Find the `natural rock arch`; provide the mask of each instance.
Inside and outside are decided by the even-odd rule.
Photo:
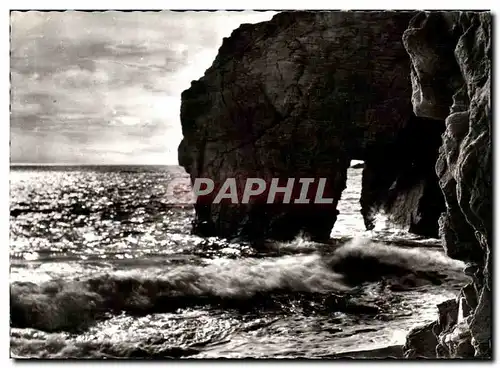
[[[411,103],[410,60],[402,44],[402,36],[415,12],[285,12],[277,15],[270,21],[252,25],[243,25],[225,39],[212,66],[182,94],[181,118],[184,138],[179,147],[179,162],[193,178],[209,177],[219,184],[236,175],[240,188],[247,177],[258,177],[263,179],[297,177],[328,178],[328,191],[334,198],[332,205],[269,205],[256,202],[246,205],[196,203],[195,231],[202,235],[216,235],[224,237],[244,236],[254,239],[265,238],[290,239],[302,231],[316,240],[327,240],[337,217],[337,203],[345,186],[346,170],[352,158],[366,161],[361,202],[365,223],[370,227],[372,210],[380,207],[392,214],[394,219],[420,234],[437,236],[437,220],[444,207],[433,169],[444,125],[414,116]]]

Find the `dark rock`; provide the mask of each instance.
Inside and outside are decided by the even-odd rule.
[[[456,324],[458,317],[458,304],[456,300],[451,299],[437,305],[439,315],[438,326],[441,331],[449,330],[452,326]]]
[[[473,278],[473,286],[466,286],[463,291],[468,308],[463,310],[464,315],[454,321],[449,319],[445,327],[440,324],[438,354],[443,357],[466,357],[491,358],[491,287],[492,205],[492,139],[491,116],[491,38],[492,26],[490,12],[456,12],[423,12],[413,18],[402,39],[412,61],[411,71],[413,94],[412,101],[415,113],[419,116],[440,120],[445,119],[446,127],[436,166],[436,170],[446,203],[446,209],[439,221],[441,235],[446,252],[451,257],[470,263],[465,272]]]
[[[466,306],[466,310],[464,310],[464,316],[468,316],[472,310],[474,310],[477,306],[478,299],[477,296],[477,291],[475,288],[473,283],[470,283],[463,287],[461,291],[461,295],[463,299]]]
[[[464,269],[464,273],[469,276],[474,277],[475,277],[478,271],[480,270],[477,265],[473,264],[467,264],[465,268]]]
[[[439,341],[437,347],[436,346],[437,357],[446,359],[453,358],[469,358],[474,356],[474,349],[471,343],[471,334],[466,322],[464,321],[451,325],[448,330],[439,332]]]
[[[439,317],[438,321],[430,324],[433,336],[433,339],[428,336],[426,340],[429,344],[428,348],[432,348],[432,343],[434,343],[435,358],[465,358],[469,356],[474,355],[474,351],[470,342],[470,334],[465,321],[459,314],[459,305],[456,300],[452,299],[438,305],[438,311]],[[411,340],[407,339],[409,352],[418,344],[416,339]]]
[[[215,180],[215,188],[220,188],[227,178],[236,178],[240,199],[247,177],[263,178],[269,185],[271,178],[327,178],[326,196],[333,198],[333,204],[266,204],[267,192],[247,204],[213,203],[213,197],[199,197],[195,206],[196,214],[194,232],[203,236],[242,237],[261,240],[267,238],[289,240],[302,233],[318,241],[326,241],[337,218],[337,203],[345,186],[347,170],[351,159],[365,160],[361,206],[367,228],[373,227],[373,210],[384,210],[394,215],[395,221],[407,225],[412,231],[425,235],[437,236],[437,218],[444,209],[442,195],[438,189],[437,178],[433,169],[444,126],[416,116],[412,113],[409,58],[400,40],[415,12],[358,12],[284,12],[275,16],[271,21],[241,26],[225,39],[212,66],[182,94],[181,116],[183,139],[179,147],[179,162],[193,179],[206,177]]]
[[[429,119],[420,119],[411,117],[405,127],[401,129],[394,143],[383,148],[378,148],[376,152],[371,152],[365,163],[366,167],[363,172],[361,200],[362,212],[367,229],[373,228],[373,214],[381,210],[388,214],[391,220],[396,223],[407,226],[411,232],[421,235],[433,237],[438,237],[438,219],[445,208],[442,193],[437,182],[434,168],[441,143],[441,136],[445,125]],[[422,142],[426,143],[423,150]]]
[[[436,357],[436,348],[438,341],[433,331],[436,322],[433,322],[426,325],[417,327],[411,330],[407,336],[405,344],[403,348],[404,354],[404,358],[408,359],[427,358],[431,359]]]
[[[475,350],[475,357],[491,358],[492,347],[492,343],[491,339],[492,335],[491,299],[491,292],[486,285],[481,292],[478,304],[472,315],[471,321],[469,325],[472,338],[471,343]]]

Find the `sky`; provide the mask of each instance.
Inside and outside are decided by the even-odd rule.
[[[180,119],[180,96],[193,80],[199,79],[215,58],[223,39],[242,23],[254,23],[270,19],[276,13],[270,12],[164,12],[11,12],[11,113],[10,136],[11,163],[108,164],[177,164],[177,147],[182,137]]]

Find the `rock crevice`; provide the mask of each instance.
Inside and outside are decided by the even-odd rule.
[[[457,318],[448,327],[435,330],[438,340],[437,353],[438,357],[491,357],[491,289],[492,203],[492,170],[491,89],[491,14],[487,12],[426,12],[414,17],[402,38],[412,61],[412,101],[416,115],[434,119],[445,119],[446,127],[436,166],[440,186],[445,198],[446,210],[439,219],[440,232],[446,252],[451,257],[467,262],[466,273],[471,276],[472,283],[464,287],[450,313],[458,314],[460,309],[463,313],[459,322]],[[474,349],[464,348],[470,346]]]

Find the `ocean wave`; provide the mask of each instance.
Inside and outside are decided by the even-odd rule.
[[[250,324],[232,318],[230,313],[218,313],[214,314],[209,311],[188,309],[175,313],[154,314],[143,316],[131,316],[124,313],[103,321],[99,321],[87,330],[79,334],[74,334],[66,332],[46,332],[29,328],[11,328],[11,354],[16,357],[29,358],[147,358],[151,359],[160,358],[177,358],[189,356],[197,353],[204,348],[215,346],[227,341],[230,335],[238,329],[241,329]]]
[[[171,346],[167,344],[157,343],[153,341],[146,344],[129,343],[123,342],[119,344],[101,341],[76,341],[67,339],[65,336],[58,336],[46,338],[41,338],[27,339],[20,336],[12,336],[11,341],[11,357],[16,359],[23,358],[27,358],[44,359],[48,358],[55,359],[101,359],[105,358],[118,359],[172,359],[188,357],[199,353],[199,349],[187,347]]]
[[[11,325],[17,327],[32,327],[49,331],[82,329],[94,320],[110,312],[149,313],[169,311],[192,305],[201,305],[222,303],[247,304],[243,301],[275,293],[330,293],[348,290],[342,282],[342,276],[331,271],[321,260],[319,254],[294,257],[289,256],[270,259],[241,259],[237,260],[219,259],[206,266],[179,266],[167,271],[163,270],[123,271],[83,279],[67,280],[54,280],[40,283],[24,282],[15,282],[11,284]]]
[[[86,328],[98,319],[122,312],[134,314],[162,313],[188,307],[209,305],[249,310],[253,308],[270,307],[289,308],[295,303],[304,300],[320,304],[325,311],[341,310],[353,313],[373,313],[377,308],[360,305],[349,305],[345,298],[355,293],[355,286],[368,281],[378,281],[387,276],[393,276],[400,280],[396,284],[400,286],[418,286],[426,282],[437,284],[454,273],[459,274],[464,264],[448,259],[442,252],[418,249],[406,249],[374,243],[367,239],[356,239],[339,247],[331,255],[307,254],[269,258],[213,259],[205,266],[187,265],[174,266],[167,270],[158,268],[115,272],[74,279],[56,279],[39,283],[29,282],[13,282],[10,287],[11,301],[11,327],[31,327],[48,331],[66,330],[78,331]]]
[[[395,276],[412,275],[417,278],[434,279],[438,284],[440,279],[450,278],[463,279],[462,269],[466,266],[462,261],[454,260],[448,257],[441,251],[422,248],[407,248],[375,242],[369,238],[356,238],[337,248],[332,254],[327,262],[334,271],[342,275],[351,283],[357,283],[378,280],[383,276],[391,275]]]

